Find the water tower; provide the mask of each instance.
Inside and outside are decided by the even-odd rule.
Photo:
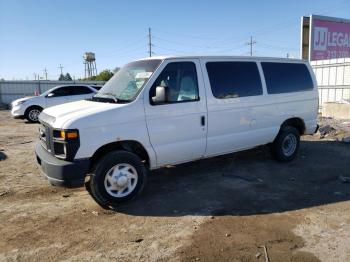
[[[95,57],[95,53],[89,52],[85,52],[84,57],[83,55],[84,60],[85,70],[85,78],[95,76],[97,75],[96,61]]]

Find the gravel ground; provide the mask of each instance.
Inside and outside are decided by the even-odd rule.
[[[24,121],[11,119],[8,111],[1,110],[0,115],[0,261],[108,261],[112,260],[119,261],[265,261],[264,246],[271,261],[350,261],[350,185],[346,179],[350,174],[350,145],[342,142],[343,138],[350,135],[350,125],[330,119],[319,119],[322,128],[328,125],[336,130],[326,128],[326,134],[303,137],[298,157],[295,161],[285,164],[275,162],[270,156],[266,147],[190,163],[151,172],[148,186],[140,198],[114,212],[101,209],[90,197],[84,189],[66,189],[51,186],[41,175],[36,166],[34,150],[38,126]]]

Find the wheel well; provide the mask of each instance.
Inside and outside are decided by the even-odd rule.
[[[31,105],[33,106],[29,106],[25,111],[25,115],[26,114],[28,113],[30,109],[37,108],[41,110],[42,110],[44,109],[40,106],[36,105]]]
[[[299,131],[300,135],[303,135],[305,132],[305,124],[303,120],[299,118],[290,118],[283,122],[283,124],[281,126],[280,130],[282,130],[282,128],[286,126],[290,126],[294,127]]]
[[[101,147],[95,152],[91,159],[91,165],[93,165],[102,157],[108,153],[117,150],[123,150],[131,152],[135,154],[140,157],[141,160],[145,162],[145,163],[149,168],[150,160],[148,154],[144,147],[143,148],[142,144],[136,141],[130,140],[126,140],[124,141],[112,142]]]

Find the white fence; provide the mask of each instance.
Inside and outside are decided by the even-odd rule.
[[[337,102],[343,100],[350,100],[350,58],[342,58],[340,59],[322,60],[316,61],[312,61],[311,64],[315,73],[318,85],[319,93],[319,101],[320,109],[322,108],[322,104],[326,102]]]
[[[76,84],[98,85],[102,85],[106,82],[100,81],[31,81],[0,81],[0,104],[10,104],[14,100],[23,97],[27,96],[31,96],[35,94],[35,92],[42,93],[49,89],[59,85]]]

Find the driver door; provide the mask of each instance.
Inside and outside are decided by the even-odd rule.
[[[146,119],[150,141],[156,153],[157,161],[157,166],[161,166],[169,164],[175,164],[189,161],[201,158],[205,154],[206,146],[207,127],[206,123],[207,116],[206,99],[200,65],[198,59],[189,59],[191,60],[169,61],[162,65],[163,69],[150,88],[148,92],[145,92],[145,107]],[[166,87],[167,93],[166,101],[160,104],[153,103],[152,97],[155,95],[155,90],[157,86],[161,86]]]

